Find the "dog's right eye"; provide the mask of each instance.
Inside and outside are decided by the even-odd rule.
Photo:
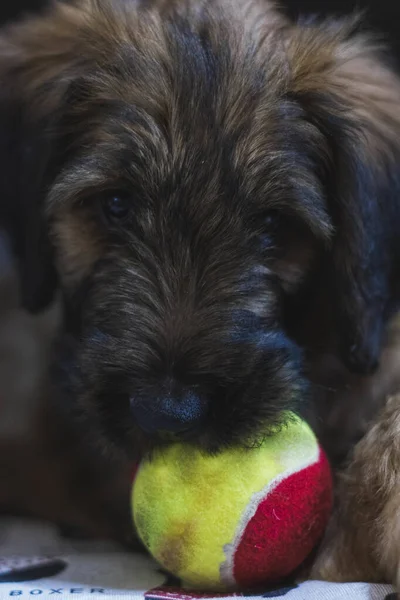
[[[130,198],[125,195],[116,193],[117,194],[112,193],[107,195],[103,198],[102,204],[102,208],[105,215],[108,220],[113,221],[120,221],[127,218],[129,214],[131,207],[131,203]]]
[[[270,210],[264,217],[264,226],[267,232],[271,233],[272,232],[276,232],[279,226],[282,219],[281,215],[278,211],[274,210]]]
[[[276,235],[278,231],[281,222],[281,218],[280,214],[276,211],[270,211],[263,217],[262,222],[263,226],[263,230],[260,236],[260,241],[262,250],[270,250],[276,246]]]

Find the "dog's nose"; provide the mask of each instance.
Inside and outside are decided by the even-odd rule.
[[[187,391],[176,396],[171,394],[163,395],[157,398],[151,398],[131,397],[130,402],[131,411],[137,425],[145,432],[151,434],[180,434],[196,430],[204,421],[206,417],[208,409],[208,403],[202,396],[192,391]]]

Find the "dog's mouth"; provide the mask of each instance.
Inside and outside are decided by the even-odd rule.
[[[251,365],[251,370],[232,369],[221,373],[218,369],[222,361],[216,360],[215,372],[206,380],[182,384],[169,380],[161,385],[156,377],[149,380],[149,373],[134,377],[131,372],[118,363],[118,354],[107,347],[107,338],[98,338],[94,346],[92,335],[88,340],[67,336],[59,340],[56,348],[53,373],[56,383],[60,410],[82,433],[82,437],[98,451],[111,457],[123,457],[133,461],[171,443],[181,442],[193,445],[208,453],[215,453],[233,446],[251,447],[260,443],[281,422],[283,414],[290,409],[300,413],[308,393],[308,386],[302,374],[302,356],[298,348],[282,333],[259,336],[259,344],[249,359],[250,346],[235,352]]]
[[[286,387],[277,395],[271,396],[268,392],[268,388],[274,388],[261,380],[246,388],[248,393],[238,387],[237,393],[221,393],[209,401],[208,412],[194,424],[176,431],[156,427],[156,420],[150,408],[148,418],[154,421],[149,431],[140,426],[130,410],[130,401],[128,395],[116,397],[108,393],[102,394],[95,399],[96,407],[96,418],[105,438],[132,460],[136,460],[175,443],[181,443],[196,447],[207,454],[215,454],[233,447],[252,448],[259,445],[280,426],[289,409],[302,414],[302,406],[308,393],[308,386],[298,373],[293,374],[293,380],[289,382],[286,372],[283,377]],[[262,389],[266,397],[262,402],[261,391]]]

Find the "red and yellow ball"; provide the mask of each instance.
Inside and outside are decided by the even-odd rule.
[[[236,448],[211,456],[185,444],[173,444],[139,467],[133,486],[132,501],[135,526],[143,543],[162,567],[180,579],[186,587],[215,591],[245,589],[280,580],[294,571],[307,557],[321,537],[326,526],[332,506],[332,485],[330,469],[325,455],[308,425],[290,412],[285,420],[285,424],[259,446],[251,449]]]

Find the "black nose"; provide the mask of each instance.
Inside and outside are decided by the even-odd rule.
[[[208,403],[204,398],[192,391],[188,391],[175,395],[168,393],[157,398],[151,397],[132,397],[130,400],[131,412],[138,426],[147,433],[152,434],[159,433],[157,434],[168,433],[177,434],[191,431],[197,429],[203,422],[207,413]]]

